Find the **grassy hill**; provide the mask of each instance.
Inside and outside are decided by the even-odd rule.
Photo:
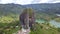
[[[57,28],[53,27],[49,26],[51,25],[43,24],[38,24],[40,23],[36,24],[35,28],[37,29],[33,31],[32,30],[30,34],[59,34],[60,33]]]

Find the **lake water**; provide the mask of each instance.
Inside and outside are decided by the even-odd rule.
[[[49,24],[50,23],[52,25],[56,27],[59,27],[60,29],[60,22],[56,22],[55,20],[50,20]],[[36,20],[36,22],[41,23],[45,23],[45,21],[43,20]]]
[[[55,26],[56,27],[60,27],[60,22],[57,22],[53,20],[52,19],[49,23]]]

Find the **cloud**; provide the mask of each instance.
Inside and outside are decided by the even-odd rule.
[[[30,3],[34,0],[18,0],[14,3],[23,4],[32,4]]]
[[[32,3],[44,3],[50,1],[48,0],[34,0],[36,1],[32,1]]]
[[[60,4],[60,0],[0,0],[0,3],[4,4],[9,3],[21,4],[24,5],[25,4],[29,4],[40,3],[58,3],[59,2]]]
[[[4,4],[7,3],[13,3],[15,1],[11,0],[1,0],[0,3]]]
[[[60,2],[60,0],[36,0],[32,1],[32,3],[55,3]]]
[[[34,0],[1,0],[0,3],[4,4],[9,3],[21,4],[23,5],[24,4],[32,4],[30,3]]]

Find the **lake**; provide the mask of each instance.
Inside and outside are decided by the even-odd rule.
[[[49,23],[54,26],[57,27],[59,27],[60,29],[60,22],[56,22],[55,20],[50,20]],[[36,20],[36,22],[41,23],[45,23],[47,21],[41,20]]]

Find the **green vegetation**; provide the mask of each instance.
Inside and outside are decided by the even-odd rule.
[[[20,5],[16,6],[16,5],[12,5],[11,6],[7,4],[7,5],[0,5],[2,7],[0,8],[0,34],[12,34],[16,32],[21,29],[21,27],[19,22],[19,15],[22,11],[23,10],[23,7],[20,7]],[[41,24],[39,23],[36,23],[34,28],[35,28],[34,30],[31,29],[31,31],[30,34],[60,34],[60,28],[55,28],[55,27],[51,26],[51,24],[48,23],[50,20],[56,20],[56,21],[60,22],[60,17],[59,18],[55,18],[57,16],[53,13],[51,11],[49,13],[48,12],[45,13],[42,11],[40,12],[40,11],[39,12],[38,11],[35,11],[35,18],[38,19],[38,20],[41,19],[41,20],[45,20],[46,22]],[[29,9],[30,13],[29,13],[31,15],[31,11],[32,9]],[[36,6],[34,5],[34,6]],[[6,8],[4,9],[4,8]],[[2,10],[1,9],[2,9]],[[48,14],[47,14],[48,13]],[[51,13],[52,13],[52,14]]]
[[[10,16],[4,16],[0,17],[0,34],[10,34],[14,33],[18,30],[19,30],[21,26],[20,25],[19,20],[18,22],[18,17],[16,18],[17,17],[14,18]]]
[[[51,26],[49,26],[47,24],[39,24],[39,23],[36,23],[36,26],[35,27],[36,29],[32,31],[32,29],[30,34],[59,34],[59,31],[57,30],[57,28]],[[59,30],[60,30],[60,29]]]
[[[60,18],[55,18],[54,20],[58,22],[60,22]]]
[[[0,17],[0,34],[12,34],[18,31],[18,29],[19,31],[21,27],[19,23],[19,19],[17,18],[19,18],[16,14],[16,17],[14,16],[15,17],[11,16],[4,16]],[[48,23],[48,20],[47,22],[39,24],[40,23],[36,23],[34,28],[36,29],[32,30],[32,28],[30,34],[59,34],[60,30],[60,28],[56,28],[52,26],[50,26],[52,25]]]

